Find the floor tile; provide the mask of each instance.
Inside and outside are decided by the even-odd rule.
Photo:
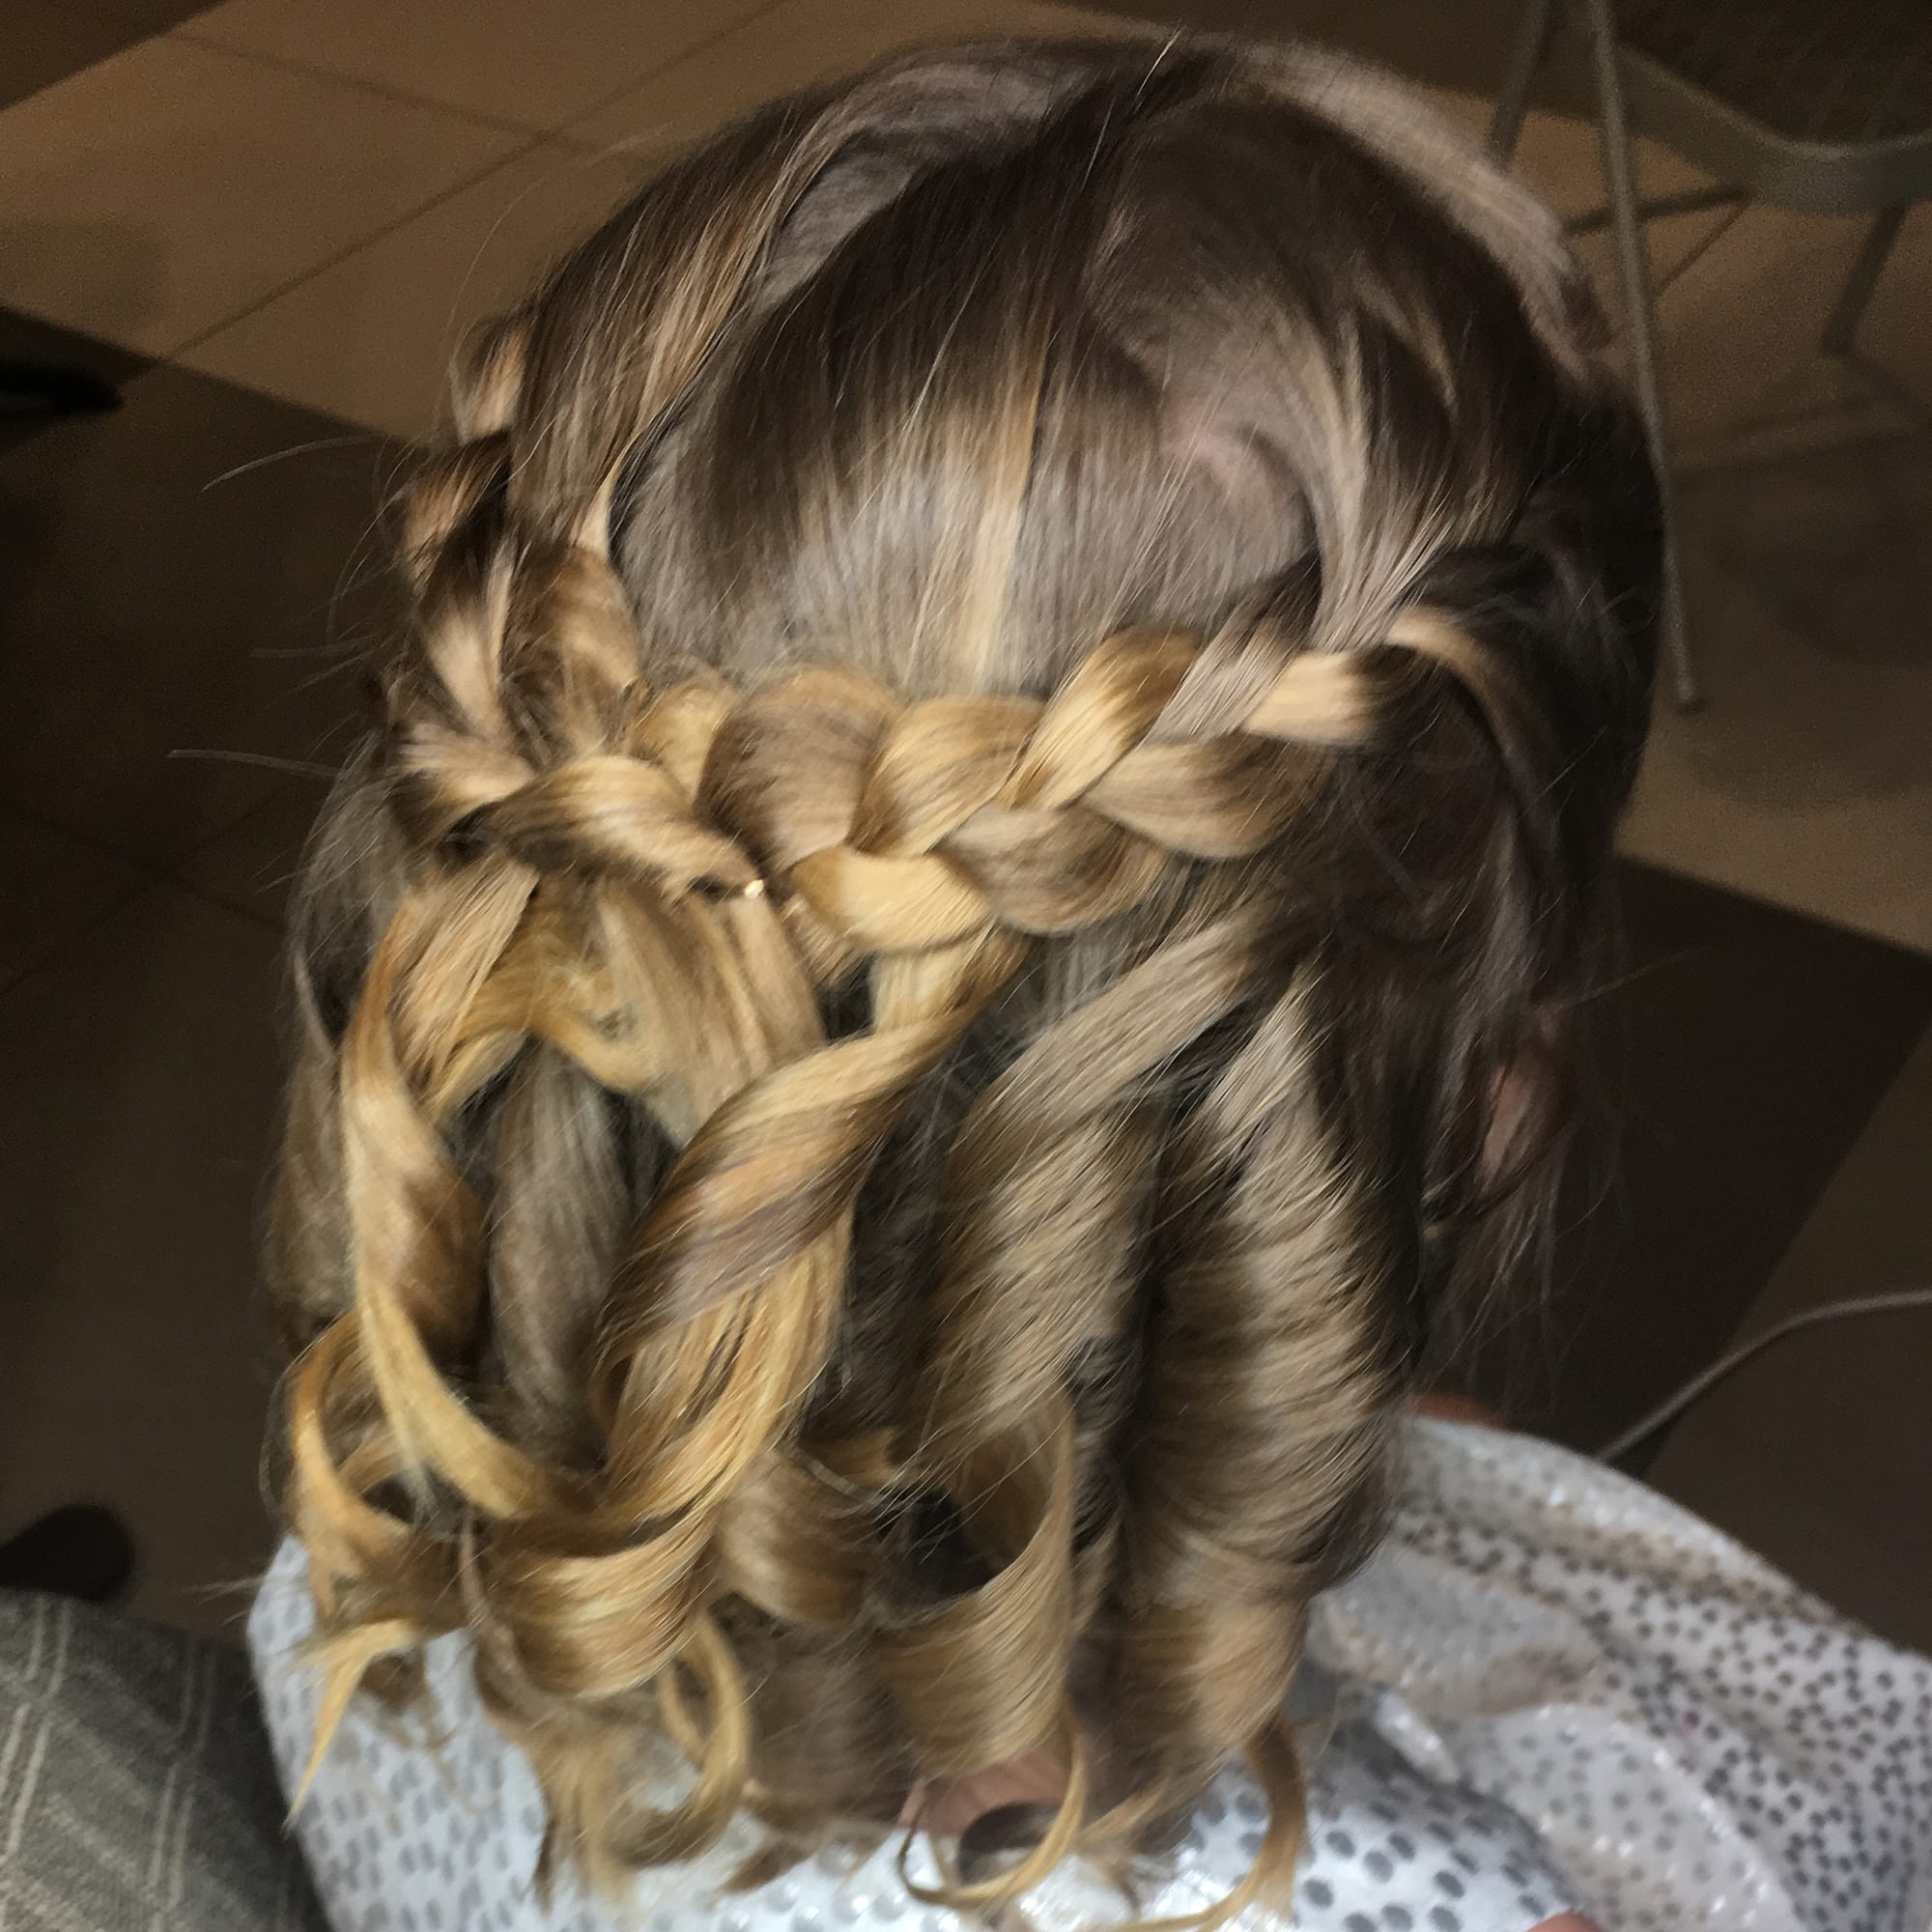
[[[1736,1534],[1832,1602],[1896,1641],[1932,1653],[1932,1461],[1925,1444],[1926,1364],[1932,1359],[1932,1309],[1858,1318],[1810,1328],[1773,1346],[1697,1404],[1672,1433],[1647,1473],[1664,1492]],[[1737,1339],[1759,1335],[1779,1321],[1842,1299],[1910,1287],[1932,1288],[1932,1220],[1924,1212],[1927,1149],[1932,1149],[1932,1033],[1927,1034],[1893,1084],[1751,1310]]]
[[[348,721],[330,744],[331,766],[319,762],[298,774],[278,775],[267,795],[243,815],[206,842],[171,863],[166,871],[172,879],[250,919],[278,928],[285,919],[301,855],[329,789],[335,743],[348,741],[352,726]]]
[[[552,129],[769,4],[771,0],[710,0],[702,6],[668,0],[332,0],[328,6],[290,6],[287,0],[230,0],[196,18],[188,31],[195,39],[242,52],[284,60],[538,131]]]
[[[1802,215],[1755,205],[1731,220],[1722,211],[1659,218],[1645,225],[1653,275],[1658,280],[1661,362],[1673,448],[1681,466],[1699,469],[1850,441],[1913,426],[1915,415],[1881,385],[1818,352],[1819,333],[1864,231],[1861,219]],[[1384,4],[1337,9],[1315,21],[1319,37],[1387,60],[1427,84],[1439,110],[1479,139],[1487,137],[1504,23],[1517,9],[1442,10],[1431,0],[1384,0]],[[1932,206],[1910,216],[1873,298],[1860,343],[1896,384],[1932,412]],[[1577,216],[1604,204],[1600,137],[1590,100],[1557,90],[1577,112],[1533,111],[1525,121],[1514,164],[1562,214]],[[1643,196],[1663,196],[1712,185],[1708,174],[1657,142],[1638,140],[1634,170]],[[1614,237],[1601,229],[1577,242],[1613,323],[1621,328],[1625,305]],[[1232,4],[1187,10],[1192,22],[1273,31],[1267,7]]]
[[[1857,440],[1912,426],[1912,414],[1878,383],[1818,352],[1818,335],[1863,231],[1861,222],[1751,207],[1736,216],[1724,210],[1655,218],[1644,229],[1658,300],[1661,367],[1673,450],[1680,468],[1704,469]],[[1932,339],[1922,323],[1932,297],[1932,208],[1910,220],[1879,287],[1861,341],[1898,383],[1932,401]],[[1588,117],[1535,111],[1525,121],[1514,165],[1566,217],[1598,210],[1604,201],[1599,131]],[[1641,194],[1655,198],[1711,185],[1711,177],[1659,143],[1637,143],[1636,173]],[[1623,330],[1626,306],[1614,235],[1601,228],[1576,240],[1613,327]],[[1447,117],[1476,136],[1486,136],[1493,107],[1486,98],[1437,88],[1431,96]]]
[[[154,883],[153,875],[115,858],[37,816],[0,805],[0,997],[21,977],[75,942],[102,919]]]
[[[256,1471],[270,1380],[254,1258],[256,1215],[279,1076],[273,1033],[278,970],[274,935],[183,892],[155,887],[0,998],[0,1065],[6,1066],[8,1104],[0,1129],[0,1219],[9,1231],[0,1311],[0,1524],[10,1529],[67,1500],[103,1500],[126,1518],[141,1550],[134,1610],[200,1630],[231,1624],[237,1601],[221,1587],[243,1581],[267,1552],[271,1533],[257,1495]]]
[[[1523,1421],[1593,1452],[1722,1350],[1932,1020],[1932,960],[1680,875],[1626,862],[1619,868],[1623,957],[1594,1007],[1598,1128],[1588,1138],[1566,1204],[1548,1307],[1524,1315],[1510,1341],[1478,1367],[1477,1383]],[[1890,1211],[1917,1212],[1915,1192],[1903,1190]]]
[[[1687,716],[1662,703],[1623,843],[1632,854],[1932,953],[1932,650],[1925,628],[1932,516],[1932,439],[1888,440],[1698,473],[1681,493],[1692,639],[1709,692],[1706,707]]]
[[[1798,214],[1754,205],[1662,297],[1659,308],[1662,354],[1674,440],[1687,459],[1703,464],[1723,460],[1725,437],[1759,433],[1781,422],[1793,427],[1787,447],[1810,446],[1827,438],[1840,441],[1875,427],[1907,427],[1911,418],[1866,383],[1822,355],[1818,338],[1862,237],[1863,223],[1845,217]],[[1874,306],[1870,342],[1880,343],[1899,381],[1932,399],[1932,332],[1924,329],[1922,300],[1913,328],[1898,327],[1899,305],[1932,291],[1932,226],[1916,222],[1902,239]],[[1760,433],[1753,448],[1768,449]]]
[[[356,708],[354,646],[384,619],[374,514],[395,456],[379,439],[191,372],[158,367],[129,383],[122,410],[105,417],[56,422],[0,457],[0,798],[72,828],[78,836],[139,862],[167,868],[200,853],[288,781],[287,762],[303,769],[339,759],[344,722]],[[246,897],[254,886],[241,873],[206,882]]]
[[[1264,41],[1302,38],[1322,42],[1432,85],[1476,96],[1491,96],[1501,83],[1520,11],[1519,0],[1460,0],[1452,7],[1435,0],[1097,0],[1106,11],[1163,26],[1183,25],[1192,30],[1248,36]],[[1539,78],[1535,100],[1572,111],[1579,104],[1576,75],[1554,67]]]
[[[1094,11],[1017,0],[923,0],[915,8],[896,0],[781,0],[781,4],[717,40],[563,130],[569,139],[594,148],[624,142],[649,156],[668,153],[738,112],[810,81],[852,70],[903,45],[987,34],[1073,34],[1145,31],[1145,24]]]
[[[1452,7],[1434,0],[1341,0],[1327,9],[1313,29],[1317,36],[1433,84],[1484,95],[1492,94],[1501,84],[1520,14],[1519,0],[1459,0]],[[1254,31],[1266,32],[1270,10],[1266,0],[1249,0]]]
[[[1908,389],[1921,409],[1932,412],[1932,330],[1926,324],[1932,310],[1932,203],[1921,203],[1908,214],[1873,296],[1860,334],[1860,347]]]
[[[1698,468],[1847,441],[1911,424],[1914,412],[1817,353],[1817,335],[1863,231],[1861,219],[1797,215],[1759,206],[1745,213],[1662,298],[1660,311],[1667,409],[1679,463]],[[1486,133],[1520,9],[1517,0],[1475,0],[1448,9],[1435,0],[1336,0],[1283,10],[1270,0],[1113,0],[1122,13],[1268,37],[1302,32],[1384,63],[1442,92],[1450,114],[1473,132]],[[1526,122],[1518,164],[1566,214],[1602,202],[1594,95],[1575,62],[1556,64],[1538,83],[1539,111]],[[1926,410],[1932,410],[1932,334],[1923,324],[1932,307],[1932,206],[1910,217],[1871,305],[1862,344]],[[1716,214],[1653,221],[1647,234],[1656,273],[1668,276],[1713,231]],[[1705,181],[1700,171],[1653,143],[1639,142],[1637,176],[1645,195],[1671,193]],[[1622,309],[1612,239],[1602,232],[1578,242],[1614,316]]]
[[[1733,576],[1746,581],[1778,621],[1805,639],[1827,662],[1889,667],[1932,684],[1932,436],[1883,440],[1748,466],[1696,481],[1687,504],[1700,550]],[[1909,776],[1912,759],[1900,757],[1892,775]]]
[[[1551,112],[1532,112],[1525,119],[1511,164],[1560,214],[1575,216],[1599,208],[1604,200],[1600,141],[1593,122]],[[1636,171],[1643,195],[1669,194],[1707,185],[1710,178],[1661,144],[1642,140],[1637,147]],[[1435,108],[1475,139],[1487,144],[1495,107],[1488,96],[1432,85],[1428,91]]]
[[[1605,201],[1600,135],[1592,119],[1561,113],[1536,110],[1525,118],[1511,164],[1562,216],[1572,219],[1601,211]],[[1645,225],[1652,275],[1661,283],[1676,274],[1709,237],[1719,216],[1707,213],[1660,218]],[[1634,165],[1640,194],[1650,198],[1710,186],[1709,176],[1661,144],[1643,139],[1636,144]],[[1615,238],[1605,229],[1577,235],[1575,242],[1613,328],[1622,329],[1625,304]],[[1476,140],[1487,143],[1494,110],[1492,100],[1484,96],[1432,86],[1428,93],[1436,109]]]
[[[0,301],[149,353],[168,353],[489,167],[515,144],[515,135],[456,116],[168,38],[146,41],[16,104],[0,118]]]
[[[449,356],[467,327],[526,292],[542,267],[609,213],[648,171],[631,153],[600,155],[544,142],[201,342],[182,358],[187,365],[404,437],[421,437],[443,412]]]

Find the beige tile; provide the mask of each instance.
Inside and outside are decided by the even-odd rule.
[[[1666,406],[1679,462],[1687,468],[1706,468],[1851,440],[1912,424],[1913,416],[1868,378],[1818,353],[1818,336],[1864,229],[1859,219],[1800,215],[1756,205],[1727,223],[1721,212],[1661,218],[1645,226],[1653,275],[1664,283],[1659,308]],[[1896,381],[1932,406],[1932,206],[1909,219],[1872,302],[1861,344]],[[1539,111],[1526,119],[1516,163],[1526,179],[1567,216],[1596,208],[1604,201],[1598,131],[1593,120]],[[1662,145],[1646,140],[1637,143],[1637,178],[1647,198],[1708,185],[1710,177]],[[1620,326],[1625,307],[1613,236],[1598,230],[1577,244],[1609,314]],[[1476,135],[1486,134],[1492,104],[1478,95],[1436,90],[1435,98],[1448,116]]]
[[[602,156],[545,142],[199,343],[181,358],[188,365],[344,418],[406,437],[422,436],[442,409],[450,353],[467,326],[523,294],[543,265],[600,221],[647,171],[631,154]]]
[[[1526,116],[1512,161],[1517,172],[1564,217],[1573,218],[1601,210],[1605,202],[1600,137],[1594,122],[1562,113],[1539,111]],[[1645,236],[1652,275],[1661,286],[1676,275],[1721,217],[1716,213],[1661,217],[1646,224]],[[1647,198],[1672,195],[1712,185],[1710,176],[1659,143],[1643,139],[1636,144],[1635,168],[1640,193]],[[1577,235],[1575,244],[1613,327],[1622,329],[1626,306],[1615,239],[1607,228]],[[1494,105],[1478,95],[1435,89],[1430,92],[1439,111],[1475,138],[1487,141]]]
[[[136,1611],[203,1630],[228,1623],[236,1603],[222,1588],[243,1579],[270,1544],[255,1476],[270,1378],[256,1283],[255,1220],[279,1076],[273,1030],[277,977],[273,935],[186,894],[156,886],[0,998],[0,1065],[8,1069],[7,1148],[0,1169],[0,1221],[8,1230],[6,1293],[0,1295],[0,1523],[14,1525],[67,1500],[102,1500],[124,1515],[139,1546]]]
[[[1767,433],[1785,428],[1790,447],[1850,438],[1886,425],[1904,427],[1910,419],[1876,393],[1865,380],[1821,355],[1818,338],[1861,238],[1861,223],[1840,217],[1804,215],[1754,205],[1665,293],[1660,305],[1662,343],[1674,437],[1688,459],[1706,463],[1730,453],[1768,453]],[[1887,339],[1906,377],[1932,393],[1932,333],[1921,323],[1911,332],[1897,330],[1894,290],[1887,289]],[[1911,247],[1892,265],[1902,292],[1910,287],[1924,230],[1917,227]]]
[[[596,148],[624,142],[652,156],[672,150],[729,117],[809,81],[854,69],[900,46],[988,34],[1052,35],[1151,31],[1142,23],[1086,10],[1017,0],[923,0],[916,7],[901,0],[782,0],[780,4],[564,129],[567,139]]]
[[[1909,418],[1867,379],[1818,353],[1816,339],[1859,236],[1859,224],[1753,207],[1734,218],[1718,211],[1655,218],[1645,225],[1645,239],[1659,299],[1662,369],[1672,444],[1681,467],[1698,469],[1838,442],[1904,426]],[[1605,201],[1598,130],[1593,121],[1551,112],[1528,116],[1515,159],[1520,173],[1566,217],[1599,209]],[[1932,334],[1921,322],[1932,294],[1932,225],[1915,222],[1899,248],[1873,312],[1869,340],[1911,382],[1921,360],[1932,360]],[[1648,198],[1710,186],[1712,178],[1661,144],[1641,139],[1635,156],[1639,191]],[[1626,303],[1614,235],[1600,228],[1576,242],[1614,327],[1625,327]],[[1437,91],[1434,97],[1449,118],[1478,136],[1487,134],[1492,103],[1477,96]]]
[[[1332,0],[1313,23],[1316,36],[1424,81],[1478,94],[1491,93],[1501,81],[1520,7],[1516,0]],[[1248,17],[1239,23],[1251,32],[1275,33],[1273,0],[1249,0],[1237,10]],[[1235,11],[1234,0],[1220,0],[1212,12],[1220,18]],[[1192,19],[1192,0],[1177,0],[1175,14]]]
[[[1800,520],[1778,521],[1776,495],[1746,496],[1749,474],[1724,469],[1699,479],[1698,490],[1734,495],[1717,528],[1692,493],[1687,503],[1685,553],[1693,644],[1704,669],[1709,703],[1690,716],[1662,703],[1622,844],[1634,856],[1932,953],[1932,656],[1921,616],[1907,600],[1883,612],[1866,601],[1861,622],[1820,617],[1835,605],[1848,615],[1861,586],[1846,555],[1882,554],[1900,523],[1880,495],[1840,491],[1836,513],[1807,533]],[[1787,551],[1779,568],[1795,580],[1811,558],[1819,577],[1810,605],[1774,603],[1769,551]],[[1857,466],[1861,450],[1845,450],[1840,459]]]
[[[554,128],[769,4],[770,0],[229,0],[188,23],[186,36],[242,52],[284,60],[538,131]]]
[[[17,104],[0,117],[0,302],[149,353],[166,354],[483,170],[516,144],[514,136],[469,120],[171,39],[149,40]]]
[[[118,860],[42,818],[0,805],[0,994],[20,977],[62,950],[152,882],[152,876]]]
[[[1664,1492],[1740,1537],[1831,1602],[1903,1645],[1932,1650],[1932,1470],[1923,1427],[1926,1363],[1932,1351],[1932,1310],[1863,1317],[1811,1328],[1775,1345],[1699,1403],[1670,1435],[1647,1474]],[[1739,1338],[1760,1334],[1779,1321],[1840,1299],[1932,1283],[1932,1222],[1923,1211],[1927,1149],[1932,1147],[1932,1033],[1898,1076],[1745,1321]]]
[[[1932,411],[1932,203],[1920,203],[1905,221],[1873,298],[1861,333],[1860,347],[1910,389],[1926,410]]]
[[[568,131],[572,146],[544,142],[187,350],[186,365],[405,437],[423,435],[442,407],[448,356],[467,326],[524,293],[543,266],[604,218],[669,152],[731,113],[810,78],[819,66],[856,65],[904,39],[985,31],[1076,32],[1110,22],[1070,11],[1006,0],[942,0],[914,14],[883,4],[794,0],[777,15],[757,18],[645,84],[618,104]]]
[[[1699,408],[1696,400],[1672,410],[1672,441],[1676,470],[1685,477],[1720,473],[1740,465],[1856,444],[1876,438],[1895,436],[1911,429],[1911,413],[1855,368],[1828,357],[1796,363],[1724,413]]]
[[[1151,27],[1171,30],[1179,24],[1196,32],[1239,34],[1279,41],[1296,37],[1327,37],[1327,19],[1344,0],[1187,0],[1183,6],[1175,0],[1106,0],[1101,11],[1139,21]]]
[[[1654,220],[1645,228],[1654,275],[1665,282],[1658,304],[1662,374],[1673,444],[1687,469],[1750,461],[1913,426],[1914,414],[1869,377],[1820,353],[1820,332],[1864,232],[1860,219],[1798,214],[1755,204],[1730,222],[1717,212]],[[1921,209],[1907,222],[1868,312],[1860,346],[1932,410],[1932,209]],[[1593,126],[1558,115],[1536,114],[1525,125],[1522,172],[1567,214],[1601,201]],[[1655,143],[1639,143],[1639,180],[1646,196],[1672,193],[1706,184],[1700,172]],[[1599,231],[1577,244],[1613,318],[1624,309],[1613,237]]]
[[[1815,345],[1827,312],[1859,238],[1860,224],[1753,207],[1732,220],[1722,210],[1655,218],[1644,229],[1652,274],[1658,289],[1662,379],[1672,444],[1680,468],[1702,469],[1842,442],[1909,426],[1910,416],[1867,377],[1819,354]],[[1932,399],[1932,333],[1922,320],[1932,309],[1932,209],[1909,223],[1873,307],[1864,342],[1900,380]],[[1598,128],[1589,119],[1542,110],[1527,116],[1515,158],[1516,168],[1561,214],[1573,217],[1600,208],[1605,200]],[[1659,143],[1640,139],[1635,156],[1639,191],[1657,198],[1711,185],[1713,178]],[[1576,245],[1614,328],[1625,328],[1626,304],[1615,238],[1606,228],[1578,236]],[[1433,88],[1431,97],[1444,115],[1477,138],[1487,138],[1492,101],[1474,94]]]
[[[1562,114],[1538,111],[1526,116],[1511,165],[1561,213],[1573,217],[1602,206],[1604,194],[1599,135],[1593,122]],[[1710,184],[1710,177],[1659,143],[1644,140],[1637,143],[1636,171],[1643,195],[1672,194]],[[1443,88],[1427,89],[1437,109],[1475,139],[1487,143],[1494,108],[1486,96]]]

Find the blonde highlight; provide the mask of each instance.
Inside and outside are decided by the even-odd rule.
[[[1414,156],[1378,163],[1369,111],[1337,129],[1319,71],[1214,44],[1158,66],[1123,47],[922,55],[749,119],[650,187],[475,347],[457,382],[458,441],[428,460],[398,513],[410,623],[384,670],[381,737],[318,844],[299,955],[304,1037],[283,1156],[275,1245],[290,1335],[287,1515],[309,1553],[328,1733],[370,1667],[463,1631],[491,1714],[530,1757],[551,1814],[544,1857],[598,1883],[703,1851],[744,1810],[764,1819],[777,1859],[917,1813],[916,1792],[1039,1750],[1065,1771],[1052,1818],[1015,1862],[920,1894],[996,1915],[1069,1856],[1135,1856],[1242,1754],[1273,1809],[1249,1879],[1188,1925],[1222,1924],[1292,1879],[1304,1795],[1284,1701],[1314,1596],[1371,1546],[1389,1475],[1392,1420],[1421,1356],[1417,1284],[1514,1237],[1480,1176],[1482,1083],[1586,962],[1596,876],[1630,754],[1614,731],[1578,748],[1567,677],[1595,676],[1634,717],[1643,651],[1558,465],[1507,444],[1491,396],[1464,394],[1432,309],[1392,342],[1388,291],[1284,297],[1282,361],[1321,403],[1280,416],[1298,485],[1188,472],[1147,363],[1173,318],[1105,299],[1127,232],[1199,194],[1208,223],[1217,126],[1254,118],[1411,198]],[[1570,422],[1642,501],[1640,446],[1561,329],[1568,260],[1482,170],[1463,218],[1414,201],[1412,245],[1507,326],[1523,408]],[[882,275],[944,210],[980,258],[884,320]],[[1411,448],[1367,452],[1379,382],[1428,390]],[[1150,522],[1083,479],[1111,434]],[[1135,593],[1100,582],[1094,556],[1140,548],[1150,578]],[[682,1797],[646,1803],[661,1743],[687,1764]],[[813,355],[855,357],[848,382],[786,387]]]

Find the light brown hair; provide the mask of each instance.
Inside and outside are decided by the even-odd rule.
[[[710,139],[643,190],[480,342],[457,379],[457,438],[426,458],[398,517],[411,615],[379,666],[381,725],[337,790],[308,861],[296,949],[300,1035],[276,1201],[273,1273],[290,1348],[287,1515],[307,1548],[328,1667],[324,1736],[365,1673],[467,1630],[486,1702],[543,1781],[553,1856],[599,1879],[695,1853],[749,1806],[788,1852],[892,1823],[920,1785],[1045,1748],[1067,1765],[1066,1799],[1029,1855],[944,1894],[992,1911],[1066,1855],[1145,1848],[1243,1752],[1274,1807],[1256,1870],[1210,1923],[1292,1873],[1302,1809],[1284,1700],[1312,1598],[1373,1546],[1391,1471],[1392,1419],[1455,1310],[1502,1284],[1541,1228],[1577,997],[1588,987],[1610,833],[1642,743],[1655,595],[1656,496],[1629,412],[1597,368],[1598,319],[1553,218],[1388,79],[1313,51],[1140,43],[943,49],[769,107]],[[668,1739],[690,1762],[683,1795],[654,1806],[642,1769]],[[1491,1097],[1505,1067],[1529,1098],[1499,1137]]]

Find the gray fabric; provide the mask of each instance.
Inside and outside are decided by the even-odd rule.
[[[0,1932],[326,1932],[327,1924],[283,1820],[283,1803],[244,1657],[238,1648],[138,1624],[66,1599],[0,1592]]]

